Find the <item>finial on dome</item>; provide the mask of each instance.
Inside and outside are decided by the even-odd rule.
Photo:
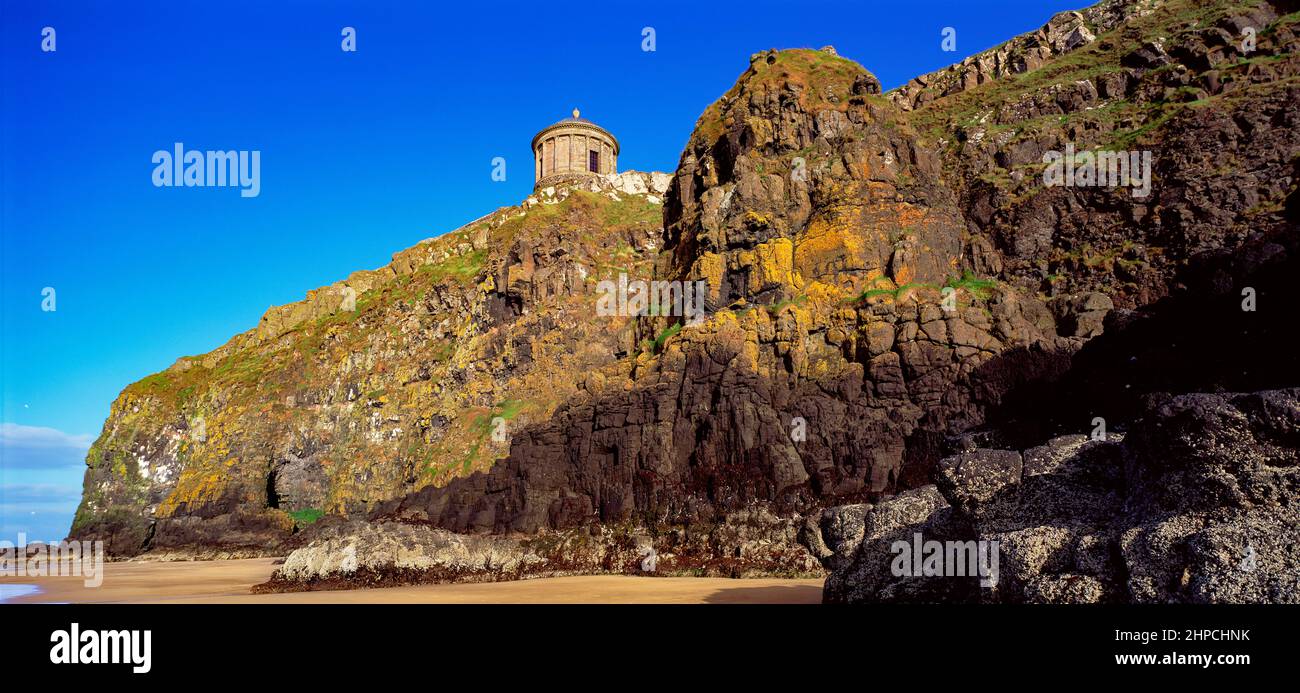
[[[574,108],[572,112],[572,114],[575,119],[579,117],[580,113],[578,108]]]

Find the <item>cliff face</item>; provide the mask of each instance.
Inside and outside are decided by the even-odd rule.
[[[1243,293],[1285,292],[1284,270],[1294,263],[1297,241],[1297,181],[1300,177],[1300,97],[1297,18],[1295,2],[1105,2],[1078,13],[1062,13],[1040,30],[913,82],[890,94],[926,137],[937,144],[967,222],[975,270],[996,275],[1021,290],[1040,294],[1058,315],[1082,293],[1103,292],[1118,308],[1109,315],[1105,338],[1091,342],[1064,377],[1024,390],[990,416],[998,432],[1023,448],[1101,414],[1114,421],[1138,417],[1143,393],[1223,389],[1242,392],[1297,384],[1297,365],[1286,352],[1293,331],[1280,310],[1242,311]],[[1044,156],[1067,148],[1151,153],[1150,192],[1140,197],[1130,187],[1044,186]]]
[[[916,80],[891,94],[921,131],[939,144],[977,246],[997,251],[977,254],[979,270],[1003,275],[1020,286],[1051,296],[1089,290],[1105,291],[1122,309],[1152,304],[1175,289],[1186,266],[1204,253],[1229,252],[1284,228],[1283,207],[1294,187],[1300,132],[1296,127],[1296,19],[1266,3],[1110,2],[1077,13],[1062,13],[1037,33],[1010,42],[939,73]],[[1148,194],[1126,187],[1044,187],[1044,153],[1067,149],[1151,152],[1153,169]]]
[[[809,543],[828,568],[827,602],[1297,602],[1295,567],[1300,561],[1291,514],[1297,499],[1297,385],[1300,381],[1293,310],[1273,302],[1287,295],[1300,267],[1300,166],[1297,15],[1294,3],[1109,3],[1078,13],[1064,13],[1041,30],[906,86],[891,95],[938,142],[972,234],[976,264],[1061,306],[1080,290],[1103,291],[1118,306],[1064,372],[1010,394],[990,418],[986,435],[965,436],[938,465],[929,484],[880,502],[830,508],[810,521]],[[1153,186],[1141,201],[1124,190],[1042,187],[1042,155],[1070,144],[1080,151],[1091,148],[1153,151]],[[991,586],[974,577],[905,576],[893,569],[896,541],[911,542],[918,533],[926,540],[999,544],[1002,563]],[[1059,436],[1099,417],[1112,433]],[[1255,303],[1267,295],[1272,309]]]
[[[269,312],[258,329],[125,390],[88,461],[86,495],[74,532],[109,539],[116,553],[195,547],[267,551],[298,546],[282,580],[494,579],[529,574],[638,568],[638,556],[654,551],[661,570],[731,574],[807,572],[845,567],[864,535],[852,529],[868,505],[939,479],[954,452],[989,442],[1023,449],[1063,432],[1086,431],[1096,415],[1119,427],[1147,416],[1142,393],[1294,385],[1295,367],[1279,346],[1265,347],[1249,375],[1237,366],[1251,338],[1287,334],[1281,310],[1245,315],[1237,306],[1244,285],[1270,296],[1296,251],[1297,109],[1296,18],[1266,3],[1113,2],[1059,16],[1042,29],[885,95],[871,73],[826,49],[761,52],[731,89],[703,113],[670,181],[633,177],[651,190],[555,191],[565,201],[511,209],[398,255],[389,267],[314,293],[307,302]],[[1136,198],[1131,187],[1045,187],[1043,155],[1068,148],[1150,152],[1150,193]],[[655,310],[634,319],[598,315],[596,281],[623,273],[633,280],[705,282],[704,315],[697,321]],[[1196,310],[1219,329],[1209,339],[1194,336]],[[1237,37],[1255,27],[1258,43],[1246,54]],[[337,310],[353,290],[358,309]]]
[[[827,52],[795,50],[758,54],[734,88],[703,115],[670,187],[665,212],[665,246],[655,266],[661,279],[704,279],[710,291],[709,316],[696,326],[671,317],[644,318],[637,327],[644,336],[670,334],[659,349],[636,356],[629,380],[580,393],[560,407],[550,420],[519,432],[508,456],[486,473],[381,505],[376,517],[424,521],[459,532],[523,532],[625,522],[657,532],[674,526],[720,523],[731,513],[761,505],[788,516],[837,498],[873,497],[925,478],[932,459],[922,447],[909,462],[907,442],[935,437],[981,423],[981,412],[1040,360],[1073,350],[1082,340],[1058,337],[1052,315],[1043,302],[971,273],[961,212],[940,176],[940,158],[921,142],[865,69]],[[944,287],[952,291],[951,306],[942,305]]]

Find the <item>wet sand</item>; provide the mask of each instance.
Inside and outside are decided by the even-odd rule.
[[[37,585],[41,592],[13,598],[5,603],[83,602],[88,603],[434,603],[457,604],[480,603],[542,603],[563,604],[586,603],[653,603],[676,604],[724,603],[820,603],[823,579],[791,579],[659,578],[609,575],[549,578],[497,583],[424,585],[391,588],[253,595],[248,588],[268,579],[275,567],[273,558],[189,562],[130,562],[106,564],[103,582],[98,588],[86,588],[81,577],[0,577],[0,585]]]

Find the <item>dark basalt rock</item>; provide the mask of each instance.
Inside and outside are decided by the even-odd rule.
[[[825,562],[834,570],[825,586],[827,602],[890,601],[1300,603],[1300,527],[1294,515],[1300,494],[1300,388],[1243,394],[1190,394],[1149,398],[1140,418],[1123,438],[1091,442],[1079,436],[1057,439],[1023,453],[981,449],[943,460],[939,484],[881,501],[867,514],[864,540]],[[906,577],[892,571],[891,542],[918,533],[929,539],[999,541],[999,580],[992,588],[980,588],[975,577]]]

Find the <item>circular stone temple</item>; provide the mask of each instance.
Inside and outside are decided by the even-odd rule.
[[[536,189],[560,183],[578,180],[617,172],[618,142],[612,134],[590,121],[580,117],[579,111],[575,108],[571,116],[542,129],[532,140],[532,148],[534,153]]]

